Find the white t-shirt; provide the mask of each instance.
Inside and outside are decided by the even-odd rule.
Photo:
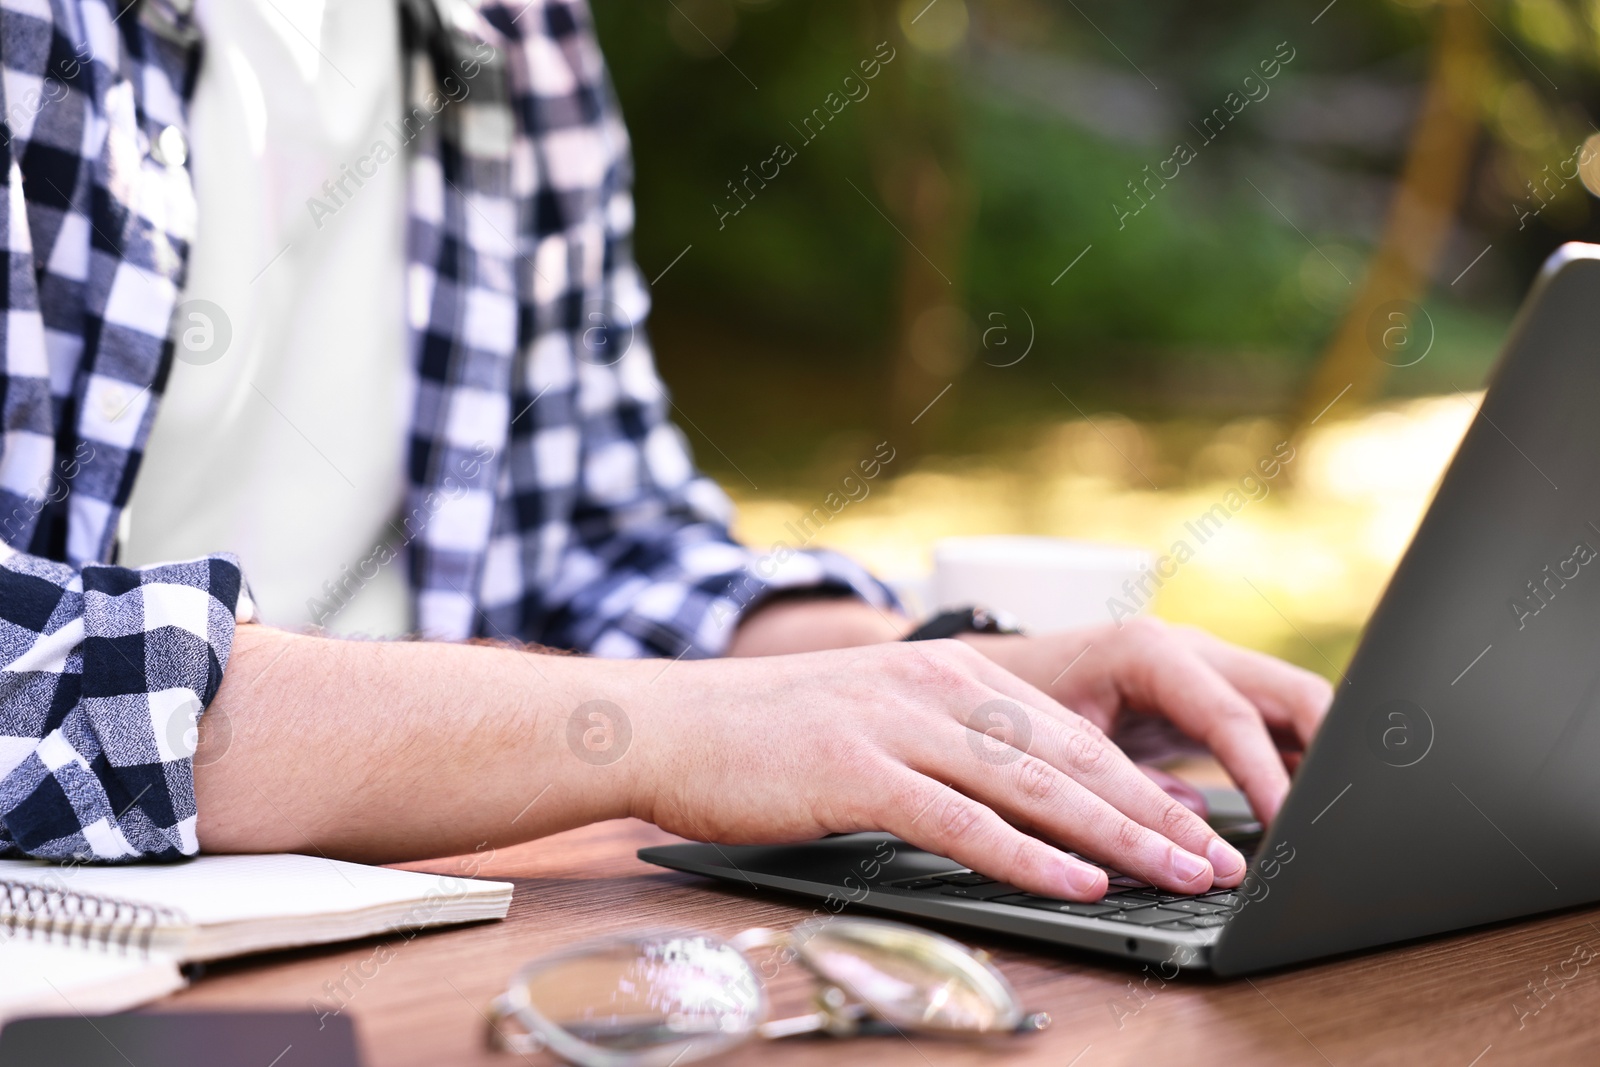
[[[162,149],[191,155],[198,207],[197,236],[177,317],[178,351],[125,518],[120,562],[142,564],[224,550],[238,554],[264,622],[290,628],[312,623],[325,588],[370,554],[401,505],[411,402],[403,310],[406,166],[403,154],[378,165],[357,184],[349,172],[401,117],[403,91],[397,5],[393,0],[196,0],[195,13],[205,45],[187,147],[173,130]],[[393,637],[411,626],[402,567],[391,562],[326,624],[331,631]]]

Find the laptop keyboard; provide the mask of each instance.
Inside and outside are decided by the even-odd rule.
[[[967,870],[948,874],[887,883],[887,887],[961,899],[998,903],[1088,918],[1179,931],[1196,930],[1223,925],[1244,899],[1232,891],[1222,890],[1194,896],[1183,896],[1159,890],[1122,876],[1113,879],[1112,890],[1100,902],[1086,903],[1060,900],[1027,893]]]
[[[1190,896],[1171,893],[1152,887],[1136,878],[1102,866],[1109,876],[1108,894],[1100,901],[1087,903],[1068,901],[1028,893],[968,870],[887,882],[886,888],[1022,907],[1122,924],[1174,931],[1196,931],[1222,926],[1243,905],[1244,897],[1236,890],[1221,889]],[[1225,834],[1248,855],[1259,842],[1259,825],[1252,827],[1254,834]]]

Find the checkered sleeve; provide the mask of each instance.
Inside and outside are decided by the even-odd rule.
[[[139,568],[91,564],[78,569],[0,547],[0,735],[0,855],[109,860],[176,857],[197,852],[192,762],[200,717],[216,693],[228,661],[236,623],[249,620],[253,609],[236,559],[224,555]]]
[[[886,609],[895,602],[887,587],[839,554],[778,543],[763,551],[741,545],[730,535],[731,503],[694,465],[686,439],[671,420],[675,410],[656,369],[644,328],[650,298],[632,257],[633,208],[628,137],[585,2],[578,0],[519,0],[479,8],[510,47],[511,92],[520,127],[511,184],[517,193],[526,248],[520,346],[506,459],[501,471],[503,500],[481,587],[491,634],[504,633],[606,657],[710,657],[725,653],[740,617],[780,589],[857,596]]]
[[[694,470],[681,435],[656,406],[639,400],[625,403],[613,414],[647,428],[643,442],[614,441],[598,450],[612,455],[591,460],[584,483],[591,496],[577,523],[577,538],[564,557],[561,582],[552,592],[561,602],[544,642],[614,658],[659,656],[701,658],[724,655],[742,616],[778,591],[801,590],[823,595],[856,596],[884,610],[897,606],[892,592],[861,566],[831,550],[802,550],[780,542],[763,551],[738,543],[729,533],[731,506],[717,485]],[[642,445],[621,478],[616,469],[622,454]]]
[[[635,326],[627,354],[614,364],[579,360],[577,370],[581,449],[572,534],[551,599],[560,602],[545,642],[614,658],[659,656],[701,658],[724,655],[742,616],[779,591],[809,590],[819,595],[856,596],[884,610],[897,606],[892,592],[865,569],[840,553],[777,542],[763,550],[738,543],[730,532],[734,508],[721,489],[695,467],[686,437],[670,417],[672,402],[658,375],[643,331]],[[649,301],[630,257],[616,251],[608,288],[614,312],[641,323]]]

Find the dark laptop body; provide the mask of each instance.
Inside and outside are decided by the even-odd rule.
[[[1036,898],[1017,904],[949,862],[882,834],[849,835],[791,846],[674,845],[640,850],[641,858],[666,867],[820,898],[825,909],[859,906],[1234,975],[1600,901],[1600,554],[1600,246],[1568,243],[1547,261],[1517,318],[1486,395],[1336,689],[1335,701],[1279,815],[1261,838],[1246,883],[1196,926],[1184,921],[1205,903],[1157,902],[1173,919],[1145,906],[1108,915],[1070,914]]]

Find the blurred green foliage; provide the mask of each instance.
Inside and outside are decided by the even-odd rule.
[[[1380,231],[1426,73],[1431,12],[1425,1],[1341,0],[1333,6],[1206,0],[966,0],[764,0],[594,0],[600,32],[635,147],[639,262],[650,279],[692,245],[655,288],[659,359],[684,408],[714,441],[723,431],[777,466],[804,460],[832,433],[866,432],[876,418],[896,323],[897,278],[909,248],[880,192],[882,144],[896,133],[907,99],[948,100],[939,117],[959,159],[953,177],[970,196],[953,274],[972,327],[961,402],[943,431],[948,451],[984,447],[998,425],[1063,415],[1054,382],[1090,403],[1137,411],[1282,410],[1335,325]],[[1588,5],[1482,3],[1518,40],[1485,88],[1486,141],[1462,221],[1428,304],[1441,334],[1436,357],[1390,383],[1400,393],[1476,383],[1533,268],[1557,241],[1595,230],[1581,189],[1519,231],[1513,202],[1519,183],[1570,152],[1594,45],[1564,41],[1559,26],[1589,26]],[[833,93],[882,40],[897,50],[863,99],[852,103],[809,144],[794,126]],[[1295,56],[1210,144],[1193,130],[1284,42]],[[1029,361],[1003,372],[984,365],[981,335],[997,312],[1018,330],[1023,308],[1038,332]],[[1171,155],[1177,139],[1199,150],[1143,211],[1120,224],[1112,203],[1129,203],[1128,184]],[[728,186],[785,142],[798,153],[740,214],[718,221]],[[1496,251],[1453,287],[1448,281],[1489,243]],[[942,33],[956,35],[948,50],[917,45]],[[719,473],[727,470],[702,442],[699,456]],[[1539,79],[1559,74],[1560,95]]]

